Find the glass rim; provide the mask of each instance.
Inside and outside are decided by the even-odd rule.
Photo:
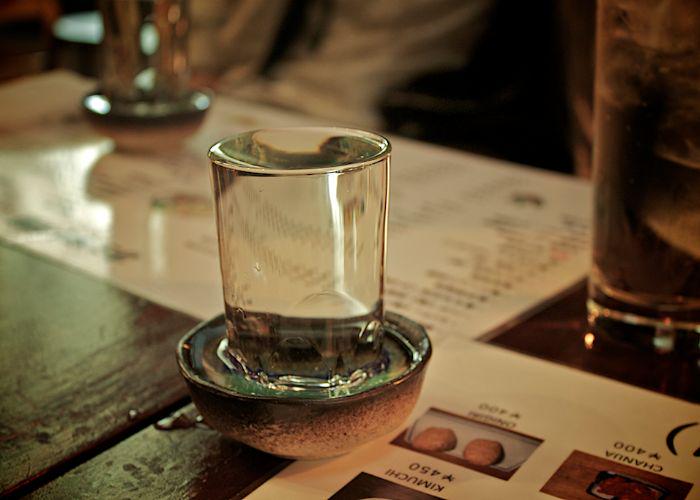
[[[218,141],[209,148],[208,157],[212,164],[255,175],[268,176],[282,176],[323,175],[333,173],[340,173],[360,169],[382,161],[388,158],[392,149],[390,141],[385,137],[377,133],[355,128],[328,126],[297,126],[295,127],[269,127],[250,130],[228,136]],[[254,164],[232,156],[223,151],[222,147],[227,143],[245,134],[251,134],[267,131],[281,132],[286,131],[324,131],[340,133],[369,140],[378,146],[378,152],[361,160],[325,167],[313,166],[291,169],[279,168]]]

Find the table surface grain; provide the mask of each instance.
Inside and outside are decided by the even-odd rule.
[[[160,412],[187,401],[187,391],[174,362],[176,341],[197,322],[192,318],[133,296],[104,282],[0,243],[0,457],[0,492],[8,493],[57,470],[67,467],[86,453],[136,431]]]
[[[242,498],[290,462],[228,440],[209,428],[197,426],[165,431],[150,426],[34,492],[30,497],[39,499],[72,498],[185,498],[221,499]],[[191,418],[197,414],[194,406],[188,405],[183,412]]]

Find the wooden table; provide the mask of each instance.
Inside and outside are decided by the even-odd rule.
[[[0,481],[2,495],[23,495],[42,498],[184,497],[209,498],[241,498],[290,463],[224,439],[203,425],[194,425],[196,413],[177,370],[174,351],[177,340],[198,322],[195,318],[137,296],[99,278],[40,256],[0,240]],[[586,344],[585,287],[582,283],[482,337],[483,341],[698,403],[700,391],[697,365],[679,358],[646,353],[642,362],[632,362],[626,347],[613,340],[598,336],[593,346]],[[182,425],[166,431],[153,424],[177,411]]]
[[[99,280],[0,243],[0,336],[2,343],[0,389],[0,453],[3,465],[0,469],[0,489],[5,494],[35,491],[35,495],[48,498],[109,497],[137,492],[150,498],[168,494],[180,497],[202,493],[202,498],[228,498],[249,491],[288,462],[222,439],[218,434],[204,427],[160,432],[151,425],[180,407],[191,411],[186,388],[177,370],[173,349],[179,337],[196,324],[195,319],[136,297]]]
[[[223,498],[240,498],[284,467],[289,462],[234,443],[201,426],[163,431],[152,425],[178,408],[193,421],[195,413],[174,362],[174,346],[180,336],[197,323],[192,318],[136,297],[102,281],[0,243],[0,336],[3,348],[1,352],[0,449],[4,465],[0,470],[0,486],[4,494],[27,493],[39,498],[88,498],[121,496]],[[490,342],[697,402],[699,393],[698,380],[688,365],[659,355],[659,369],[649,373],[645,364],[625,363],[608,345],[586,350],[582,337],[586,333],[583,286],[578,286],[542,310],[532,311],[529,319],[502,329]]]

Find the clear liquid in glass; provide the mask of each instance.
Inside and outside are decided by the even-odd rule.
[[[383,295],[388,187],[388,144],[381,137],[352,130],[300,128],[249,132],[220,143],[213,148],[211,173],[215,196],[227,331],[225,350],[235,368],[251,379],[270,386],[329,388],[355,384],[383,370],[388,362],[382,348]]]

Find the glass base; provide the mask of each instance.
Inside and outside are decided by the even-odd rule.
[[[193,363],[192,369],[200,377],[229,392],[244,397],[265,397],[284,400],[293,399],[337,399],[362,394],[380,387],[396,383],[427,362],[431,352],[430,342],[423,327],[395,313],[386,312],[384,325],[385,331],[383,350],[385,361],[384,369],[379,372],[365,376],[351,383],[334,386],[328,386],[315,384],[303,385],[286,384],[279,380],[272,383],[262,383],[258,380],[250,378],[233,363],[225,350],[226,327],[222,316],[200,325],[181,342],[189,355],[189,363]]]
[[[697,358],[700,353],[700,323],[691,321],[675,320],[669,317],[656,316],[654,317],[636,312],[607,307],[593,293],[591,298],[587,301],[588,319],[589,325],[594,332],[604,333],[609,337],[646,350],[652,350],[660,354],[675,353],[685,357]]]
[[[333,391],[348,390],[365,382],[368,378],[379,376],[391,367],[405,360],[406,354],[402,348],[398,348],[395,339],[389,334],[386,339],[386,344],[374,361],[358,368],[346,376],[338,374],[326,378],[288,374],[269,374],[261,369],[256,371],[251,369],[229,349],[228,338],[224,337],[220,342],[217,349],[217,355],[222,363],[232,372],[252,382],[274,390],[289,391],[299,391],[312,390]]]

